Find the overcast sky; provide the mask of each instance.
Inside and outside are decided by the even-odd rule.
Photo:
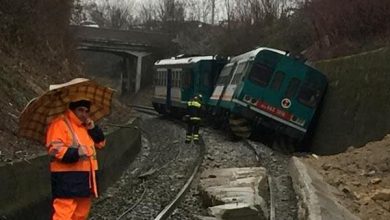
[[[141,4],[156,3],[157,3],[164,0],[82,0],[83,3],[89,3],[94,2],[98,4],[102,4],[106,2],[107,1],[111,4],[116,5],[114,4],[124,5],[128,5],[132,8],[131,9],[130,11],[134,11],[137,16],[138,12]],[[217,22],[224,19],[226,17],[226,13],[224,4],[224,0],[216,0],[216,8],[215,21]],[[203,1],[201,0],[194,0],[197,1]]]

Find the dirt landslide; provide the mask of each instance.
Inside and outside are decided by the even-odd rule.
[[[311,157],[304,160],[315,167],[323,176],[328,183],[339,189],[340,193],[338,196],[346,207],[351,211],[364,220],[386,220],[390,219],[390,133],[380,141],[367,143],[364,147],[360,148],[349,147],[346,152],[337,155],[329,156]]]

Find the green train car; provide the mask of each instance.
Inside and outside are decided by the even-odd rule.
[[[253,134],[255,130],[266,131],[271,131],[289,138],[295,141],[302,141],[312,129],[312,123],[316,117],[322,100],[327,87],[327,79],[325,75],[308,65],[303,61],[296,58],[283,51],[263,47],[248,52],[232,58],[225,66],[222,70],[219,76],[214,90],[208,102],[208,104],[214,116],[225,117],[229,122],[231,129],[237,136],[244,137],[248,137]]]
[[[177,57],[169,59],[165,59],[155,62],[154,67],[155,71],[154,80],[154,93],[152,103],[157,112],[164,114],[171,113],[181,115],[185,113],[186,105],[187,101],[195,95],[200,93],[204,98],[203,102],[207,102],[214,89],[215,83],[220,71],[226,63],[226,59],[222,59],[214,56],[193,56],[191,57]]]

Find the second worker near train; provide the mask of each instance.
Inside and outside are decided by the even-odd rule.
[[[192,139],[197,145],[199,142],[199,130],[201,119],[202,100],[202,96],[203,95],[199,94],[190,99],[187,103],[187,126],[188,124],[186,136],[185,143],[191,143]]]

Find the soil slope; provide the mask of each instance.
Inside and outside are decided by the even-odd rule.
[[[340,190],[339,196],[344,203],[345,206],[363,219],[384,220],[390,219],[390,133],[380,141],[371,142],[360,148],[351,147],[345,152],[337,155],[329,156],[320,156],[317,160],[314,156],[305,160],[315,167],[324,177],[327,182]]]

